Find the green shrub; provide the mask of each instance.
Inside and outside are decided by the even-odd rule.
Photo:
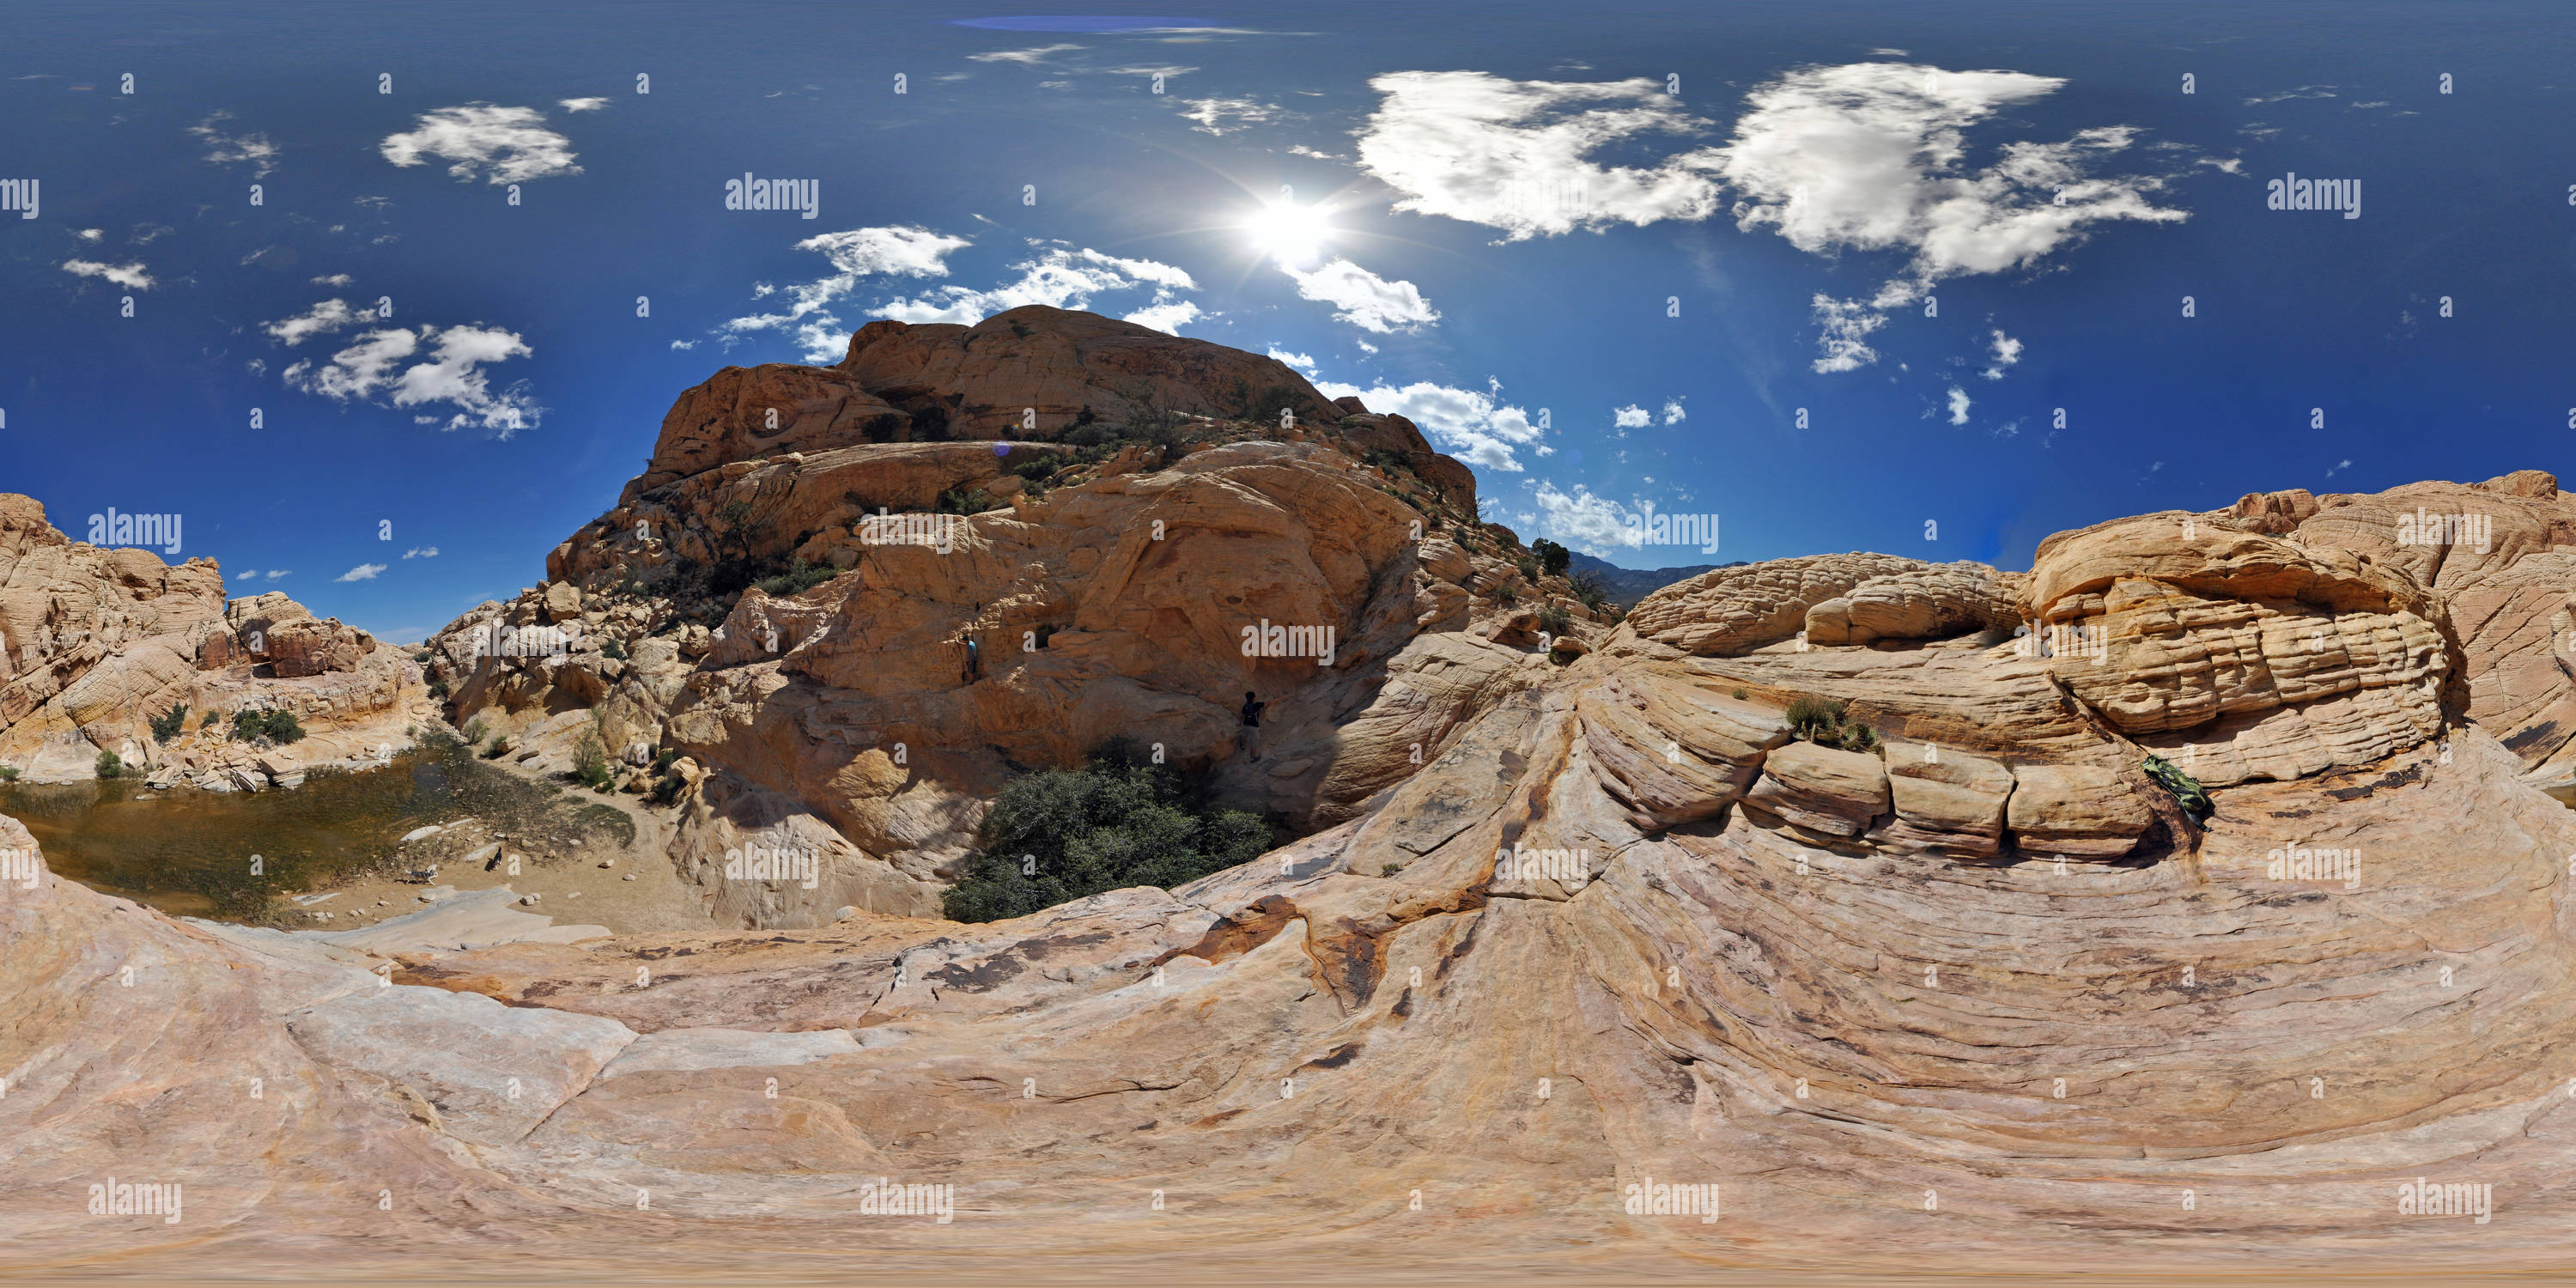
[[[1129,743],[1115,739],[1098,749],[1082,770],[1044,770],[1017,778],[1005,787],[982,823],[978,849],[942,902],[946,915],[958,921],[981,922],[1016,917],[1102,892],[1136,886],[1172,887],[1251,860],[1269,848],[1269,828],[1254,814],[1208,806],[1201,785],[1168,766],[1148,764]]]
[[[184,702],[178,702],[163,716],[153,718],[149,723],[156,743],[166,744],[178,737],[184,728],[187,709]]]
[[[652,768],[657,774],[667,772],[671,766],[683,753],[676,747],[667,747],[660,750],[655,756]]]
[[[1574,597],[1588,609],[1597,612],[1603,609],[1608,602],[1608,591],[1597,573],[1587,571],[1575,575],[1571,581]]]
[[[489,728],[484,719],[479,715],[469,720],[461,731],[464,741],[470,745],[478,745],[484,742]]]
[[[1880,740],[1876,730],[1865,723],[1849,719],[1843,701],[1803,695],[1793,701],[1785,715],[1795,737],[1821,746],[1859,752],[1879,751]]]
[[[2150,754],[2144,760],[2143,767],[2149,777],[2167,790],[2195,823],[2204,822],[2214,811],[2214,806],[2202,785],[2178,767],[2156,755]]]
[[[628,660],[629,654],[622,642],[614,638],[610,638],[603,643],[602,650],[603,656],[615,660]]]
[[[286,744],[300,740],[305,734],[293,713],[285,710],[267,711],[244,709],[233,714],[231,737],[237,741],[250,741],[266,737],[271,743]]]
[[[492,760],[497,759],[509,752],[512,746],[505,735],[494,735],[481,754],[483,759]]]
[[[1741,687],[1737,687],[1732,690],[1731,696],[1737,700],[1745,700],[1747,697],[1747,691]]]
[[[123,771],[123,765],[120,757],[114,750],[102,750],[97,758],[95,767],[97,776],[102,779],[114,779],[120,777]]]
[[[980,514],[1001,504],[980,491],[960,487],[946,490],[939,495],[935,507],[936,512],[961,515]]]
[[[220,721],[220,713],[208,709],[204,714],[199,727],[202,729],[214,727]]]
[[[1523,557],[1517,561],[1517,568],[1524,581],[1534,583],[1540,578],[1539,566],[1535,558]]]
[[[0,782],[14,782],[19,778],[21,771],[16,767],[12,766],[0,765]]]
[[[796,595],[832,579],[840,571],[827,564],[810,564],[800,556],[794,558],[788,570],[755,583],[761,590],[774,597],[786,597]],[[622,648],[616,656],[625,657]]]
[[[1571,627],[1571,615],[1562,605],[1551,603],[1539,610],[1538,621],[1540,629],[1552,636],[1566,634]]]
[[[1570,563],[1570,551],[1565,547],[1548,539],[1540,539],[1532,544],[1531,549],[1541,571],[1548,576],[1563,576]]]
[[[574,750],[573,778],[596,791],[606,791],[614,784],[614,773],[608,766],[606,748],[596,732],[585,732],[579,739]]]

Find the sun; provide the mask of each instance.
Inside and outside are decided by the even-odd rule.
[[[1285,200],[1264,204],[1243,226],[1257,248],[1283,265],[1304,265],[1320,256],[1322,244],[1332,231],[1323,211],[1317,206],[1301,206]]]

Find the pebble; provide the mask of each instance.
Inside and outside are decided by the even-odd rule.
[[[628,874],[622,877],[622,880],[627,881],[633,881],[637,879],[636,874]]]

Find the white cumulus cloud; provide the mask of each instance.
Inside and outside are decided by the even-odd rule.
[[[388,565],[377,563],[362,563],[334,580],[340,582],[354,582],[374,579],[387,569]]]
[[[448,174],[463,181],[480,176],[489,184],[497,185],[582,173],[568,138],[546,127],[544,115],[532,108],[474,104],[433,110],[418,116],[415,129],[386,137],[378,148],[386,160],[399,167],[417,166],[433,157],[449,161]]]
[[[1202,311],[1196,302],[1166,299],[1166,293],[1158,293],[1156,298],[1161,301],[1125,315],[1122,320],[1177,335],[1182,326],[1202,316]]]
[[[291,347],[314,335],[331,333],[355,325],[375,320],[373,311],[356,309],[343,300],[334,298],[316,304],[302,314],[265,324],[262,329],[270,336]]]
[[[1386,280],[1348,260],[1336,258],[1309,272],[1282,263],[1281,270],[1296,281],[1301,298],[1326,302],[1336,307],[1334,318],[1376,333],[1412,331],[1437,322],[1440,316],[1411,282]]]
[[[972,243],[915,226],[882,226],[820,234],[794,244],[797,250],[822,252],[835,271],[826,277],[787,289],[788,305],[786,311],[737,317],[713,332],[730,344],[753,332],[793,328],[806,356],[815,362],[839,359],[849,331],[830,307],[856,290],[863,280],[873,277],[938,277],[947,275],[945,256]],[[773,295],[776,289],[765,284],[755,287],[755,298]]]
[[[2008,335],[2000,329],[1994,329],[1991,333],[1991,342],[1988,368],[1981,373],[1985,379],[1999,380],[2003,378],[2007,370],[2018,362],[2024,347],[2023,342]]]
[[[340,273],[327,275],[317,276],[311,279],[313,284],[337,288],[344,288],[352,284],[354,279],[349,274]]]
[[[1648,426],[1652,423],[1652,414],[1637,405],[1614,408],[1614,426],[1621,428],[1632,428]]]
[[[80,276],[96,277],[133,290],[149,290],[154,284],[145,266],[139,262],[117,265],[82,259],[71,259],[61,265],[64,270]]]
[[[436,558],[439,553],[438,547],[433,546],[427,547],[416,547],[406,551],[402,558],[408,560],[416,557],[429,558]]]
[[[1662,409],[1662,424],[1669,425],[1679,423],[1688,417],[1680,398],[1668,399]]]
[[[1455,388],[1422,381],[1396,388],[1382,383],[1369,388],[1326,381],[1315,385],[1328,400],[1357,395],[1373,413],[1403,415],[1422,428],[1434,446],[1474,466],[1512,472],[1525,469],[1514,454],[1518,447],[1537,446],[1543,432],[1529,420],[1524,408],[1500,402],[1498,382],[1490,381],[1486,391]]]
[[[416,330],[398,327],[363,332],[353,343],[319,365],[309,360],[290,365],[281,375],[290,387],[343,402],[366,401],[398,408],[435,409],[440,403],[455,407],[441,426],[447,431],[476,426],[506,437],[537,424],[543,410],[535,404],[524,380],[495,391],[484,367],[533,352],[520,336],[505,330],[472,324],[443,328],[424,325]],[[436,415],[420,415],[415,423],[442,424]]]
[[[1968,414],[1972,403],[1969,395],[1962,389],[1952,385],[1947,392],[1947,405],[1949,413],[1949,423],[1953,425],[1965,425],[1968,421]]]
[[[1755,89],[1729,143],[1718,151],[1721,175],[1737,195],[1733,210],[1741,229],[1769,226],[1801,250],[1822,255],[1850,250],[1910,252],[1903,273],[1866,301],[1817,299],[1821,372],[1850,370],[1876,359],[1865,339],[1893,308],[1911,302],[1943,278],[2024,268],[2083,238],[2090,225],[2115,220],[2180,222],[2188,213],[2155,205],[2150,197],[2167,183],[2161,176],[2093,177],[2095,163],[2132,146],[2137,130],[2114,126],[2082,130],[2062,143],[2007,142],[1994,162],[1980,169],[1965,165],[1964,128],[2056,91],[2063,79],[2008,71],[1954,71],[1896,63],[1865,63],[1797,70]]]
[[[568,112],[576,113],[603,109],[609,104],[609,99],[602,97],[580,97],[559,100],[559,105]]]
[[[1710,126],[1683,110],[1661,81],[1643,78],[1597,83],[1516,81],[1476,71],[1414,72],[1382,74],[1369,83],[1383,98],[1358,135],[1359,166],[1405,195],[1394,208],[1500,228],[1511,240],[1671,219],[1697,221],[1714,215],[1721,200],[1713,150],[1697,147],[1645,165],[1605,165],[1590,158],[1606,149],[1629,153],[1657,135],[1692,136]]]
[[[1147,306],[1137,311],[1145,316],[1176,317],[1174,291],[1197,289],[1189,274],[1177,267],[1148,260],[1121,258],[1094,250],[1032,241],[1035,257],[1010,266],[1020,277],[985,291],[953,284],[930,289],[915,297],[894,299],[869,310],[875,316],[916,323],[973,323],[1008,309],[1034,304],[1069,309],[1089,309],[1094,296],[1149,289],[1154,293]],[[1198,316],[1194,304],[1187,316]]]
[[[1645,529],[1623,522],[1632,511],[1594,493],[1578,482],[1569,492],[1543,479],[1531,484],[1540,534],[1597,557],[1610,548],[1640,546]]]

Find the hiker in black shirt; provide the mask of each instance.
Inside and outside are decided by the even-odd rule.
[[[1244,744],[1248,751],[1250,761],[1261,760],[1259,718],[1267,704],[1256,700],[1255,692],[1247,691],[1240,714]]]

